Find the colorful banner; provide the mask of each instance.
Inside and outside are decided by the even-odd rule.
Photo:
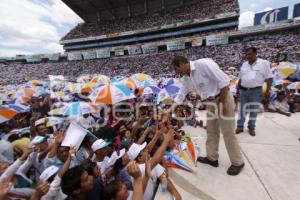
[[[73,61],[82,60],[82,56],[80,52],[69,52],[68,55],[68,59],[69,61]]]
[[[133,46],[128,46],[128,54],[132,55],[137,54],[141,54],[142,52],[141,47],[138,45],[131,45]]]
[[[41,55],[26,55],[26,61],[29,62],[41,62],[42,60],[43,59],[39,56]]]
[[[84,51],[86,52],[82,52],[82,53],[84,60],[96,59],[97,57],[97,55],[95,51]]]
[[[142,45],[143,54],[153,54],[158,52],[158,46],[154,44],[144,44],[146,45]]]
[[[47,56],[50,61],[59,61],[60,55],[60,53],[56,53],[54,54],[48,54]]]
[[[168,41],[167,44],[167,51],[172,51],[185,49],[185,42],[182,40],[176,40],[172,41]]]
[[[202,46],[203,42],[203,38],[201,37],[195,37],[197,38],[193,38],[191,42],[192,43],[192,47],[198,46]]]
[[[105,49],[100,49],[96,50],[96,54],[97,58],[109,58],[110,56],[110,49],[108,48],[103,48]]]
[[[206,46],[219,45],[223,45],[228,44],[228,39],[229,39],[228,35],[209,35],[211,36],[206,36]]]
[[[115,55],[116,56],[123,56],[124,54],[124,48],[122,47],[117,47],[114,49]]]
[[[271,23],[275,23],[275,22],[288,19],[288,7],[282,7],[284,8],[280,8],[264,12],[258,13],[255,14],[254,23],[254,25],[266,24]]]

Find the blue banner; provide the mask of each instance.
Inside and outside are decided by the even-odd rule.
[[[293,18],[300,17],[300,3],[296,4],[295,5],[294,7]]]
[[[264,12],[255,14],[254,25],[258,25],[271,23],[275,23],[275,22],[288,19],[288,7],[282,7],[284,8],[280,8]]]

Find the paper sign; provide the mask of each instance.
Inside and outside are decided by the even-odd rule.
[[[89,131],[83,128],[77,124],[73,122],[72,122],[67,130],[65,134],[65,137],[61,145],[61,146],[74,147],[75,145],[77,152],[84,138],[88,132]]]

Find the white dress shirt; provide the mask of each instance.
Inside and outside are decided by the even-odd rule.
[[[270,66],[270,62],[269,61],[258,58],[251,66],[248,62],[248,61],[243,63],[243,64],[240,71],[239,77],[241,80],[241,85],[242,87],[251,88],[259,87],[263,85],[266,79],[274,77],[273,76]]]
[[[174,101],[179,104],[183,102],[187,93],[191,92],[195,92],[204,100],[210,97],[213,97],[219,94],[221,89],[229,85],[230,81],[229,77],[219,68],[218,64],[213,61],[212,59],[208,58],[199,59],[194,61],[190,61],[190,76],[185,75],[183,78],[183,85],[180,90]]]

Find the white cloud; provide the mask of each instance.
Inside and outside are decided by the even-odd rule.
[[[252,26],[254,21],[254,17],[255,13],[250,11],[245,11],[247,12],[243,12],[240,16],[239,21],[239,27],[242,28],[240,27]]]
[[[0,47],[0,57],[9,57],[17,55],[32,54],[32,52],[28,51],[21,50],[15,49],[1,49]]]
[[[267,11],[269,11],[273,9],[269,7],[265,8],[262,12]]]
[[[50,9],[52,14],[53,13],[55,14],[51,15],[52,20],[60,25],[67,24],[76,24],[79,22],[83,22],[83,20],[77,15],[68,7],[61,1],[59,0],[54,0],[53,4]]]
[[[251,3],[250,6],[252,9],[256,7],[258,5],[255,3]]]
[[[60,44],[56,42],[51,42],[53,43],[48,43],[45,47],[45,49],[47,49],[52,52],[62,52],[63,50],[62,44],[61,46]]]
[[[59,40],[63,35],[58,34],[68,31],[66,27],[75,26],[77,23],[83,21],[60,0],[54,0],[48,4],[43,3],[43,1],[19,0],[1,0],[0,7],[0,36],[1,40],[0,47],[0,56],[8,54],[13,57],[15,52],[28,52],[43,53],[63,51],[62,47],[58,43]]]

